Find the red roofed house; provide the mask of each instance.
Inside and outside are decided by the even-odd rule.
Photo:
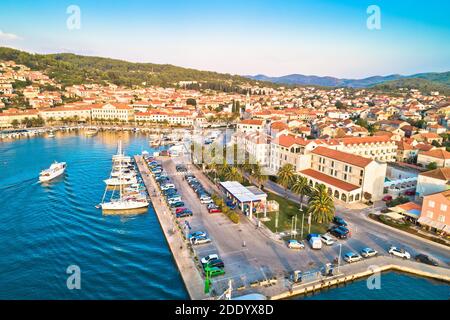
[[[119,121],[123,121],[128,122],[134,120],[134,111],[132,107],[127,104],[119,103],[109,103],[102,105],[96,105],[92,107],[92,119],[101,119],[110,120],[118,119]]]
[[[425,167],[429,164],[434,162],[435,164],[436,162],[437,167],[450,167],[450,152],[449,152],[444,149],[434,149],[434,150],[419,152],[418,156],[417,163]]]
[[[380,200],[383,196],[384,182],[387,168],[387,164],[378,162],[371,159],[341,151],[330,149],[326,147],[319,146],[310,152],[311,160],[310,168],[300,171],[299,174],[307,178],[311,186],[315,186],[318,184],[323,184],[328,188],[328,193],[335,198],[347,203],[362,201],[367,193],[372,201]]]
[[[237,131],[243,133],[248,133],[254,131],[262,131],[264,128],[264,120],[254,119],[246,119],[248,120],[243,120],[237,124]]]

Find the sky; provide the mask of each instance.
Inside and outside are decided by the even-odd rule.
[[[191,68],[243,75],[263,74],[273,76],[280,76],[294,73],[345,78],[362,78],[375,75],[402,74],[406,75],[424,72],[437,72],[450,71],[450,0],[335,0],[280,0],[276,1],[260,0],[208,0],[168,0],[88,1],[0,0],[0,46],[7,46],[31,52],[46,53],[70,52],[80,54],[116,58],[136,62],[166,63]],[[380,29],[367,28],[367,20],[373,21],[373,11],[367,12],[370,5],[377,5],[380,11]],[[67,12],[70,5],[76,5],[80,11],[79,28],[75,28],[73,11]]]

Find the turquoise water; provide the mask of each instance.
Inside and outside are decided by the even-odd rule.
[[[100,134],[92,138],[80,136],[58,134],[57,139],[36,138],[11,142],[0,142],[0,289],[0,299],[184,299],[188,297],[152,207],[147,214],[131,217],[120,217],[104,216],[95,207],[101,200],[104,190],[103,179],[108,178],[111,167],[111,157],[117,149],[116,135]],[[68,167],[65,176],[46,187],[37,182],[39,171],[49,166],[54,160],[67,162]],[[131,134],[123,134],[124,148],[127,154],[138,154],[143,148],[149,150],[147,139]],[[66,284],[67,277],[66,270],[69,265],[77,265],[81,270],[81,290],[68,290]]]
[[[104,216],[95,207],[101,200],[104,190],[103,180],[108,177],[111,166],[111,155],[116,152],[118,135],[105,133],[92,137],[58,133],[56,139],[36,138],[0,143],[0,299],[188,299],[187,294],[152,207],[147,214],[131,217],[118,217]],[[367,290],[363,280],[344,287],[326,291],[306,299],[427,299],[448,299],[450,286],[437,282],[395,273],[389,273],[382,276],[382,290]],[[68,167],[65,175],[48,186],[42,186],[37,181],[39,172],[50,165],[54,160],[67,162]],[[142,149],[150,151],[147,137],[125,132],[121,135],[126,153],[131,155],[141,153]],[[81,270],[81,290],[68,290],[66,284],[67,277],[66,270],[69,265],[77,265]]]
[[[381,274],[380,283],[380,289],[375,289],[369,290],[367,286],[367,281],[363,279],[359,280],[347,285],[322,291],[318,294],[299,297],[296,299],[315,300],[405,300],[446,300],[450,299],[450,286],[446,283],[433,280],[395,272],[390,272]]]

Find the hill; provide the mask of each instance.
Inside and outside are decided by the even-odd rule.
[[[446,72],[442,73],[424,73],[407,76],[404,76],[396,74],[385,76],[374,76],[362,79],[342,79],[333,77],[325,76],[324,77],[309,75],[294,74],[278,77],[269,77],[264,75],[248,76],[250,79],[264,81],[268,81],[279,84],[298,85],[315,85],[335,87],[342,87],[365,88],[392,81],[398,81],[408,79],[421,79],[426,81],[435,83],[437,88],[450,88],[450,72]],[[420,85],[421,84],[423,88],[433,87],[429,82],[425,87],[425,83],[420,81],[412,81],[408,82],[399,82],[402,83],[406,83],[410,85],[416,84]]]
[[[427,80],[423,78],[407,78],[404,79],[389,81],[379,84],[370,87],[374,89],[387,92],[391,91],[395,91],[400,88],[417,89],[424,93],[429,93],[433,91],[437,91],[442,94],[446,95],[450,95],[450,86],[436,82]]]
[[[131,86],[144,84],[149,85],[155,85],[169,87],[180,81],[196,81],[202,84],[202,88],[207,88],[225,91],[237,91],[241,90],[238,86],[244,84],[255,84],[256,82],[250,79],[239,76],[179,67],[167,64],[135,63],[114,59],[100,57],[84,56],[66,53],[56,54],[31,54],[26,52],[4,47],[0,47],[0,60],[12,60],[19,64],[23,64],[29,67],[33,70],[45,71],[49,76],[55,79],[64,85],[70,85],[86,83],[99,83],[110,82],[119,85]],[[198,84],[191,84],[190,87],[198,87]],[[268,83],[269,87],[275,85]]]

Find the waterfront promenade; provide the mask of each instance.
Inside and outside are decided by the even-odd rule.
[[[182,162],[181,159],[165,158],[160,159],[164,168],[172,179],[187,206],[194,212],[194,216],[188,219],[193,231],[202,230],[207,231],[213,243],[194,248],[194,254],[199,259],[207,254],[218,253],[225,263],[226,275],[212,279],[212,296],[220,296],[232,280],[233,297],[249,293],[260,293],[271,299],[281,299],[316,291],[343,284],[381,272],[392,270],[410,273],[450,282],[450,269],[443,267],[433,267],[412,261],[407,261],[387,255],[383,248],[377,248],[381,256],[350,264],[342,262],[338,272],[336,268],[333,277],[323,277],[319,271],[325,264],[332,261],[338,254],[338,246],[325,247],[319,251],[308,249],[297,251],[288,249],[285,244],[278,241],[255,228],[253,223],[242,215],[240,224],[236,225],[220,214],[209,214],[182,177],[175,171],[175,165]],[[151,197],[155,210],[190,296],[193,299],[211,299],[203,293],[203,279],[191,253],[182,239],[180,231],[172,232],[175,225],[173,216],[161,198],[156,183],[139,155],[135,158]],[[199,170],[195,166],[189,165],[190,170],[208,190],[218,191],[212,182]],[[357,251],[365,245],[355,238],[342,242],[344,253],[349,250]],[[293,284],[289,278],[294,270],[301,270],[305,275],[301,283]],[[384,249],[388,246],[383,244]],[[362,234],[361,230],[357,234]],[[245,247],[241,246],[245,242]]]
[[[195,300],[206,299],[208,296],[204,292],[204,282],[199,272],[188,248],[178,231],[169,208],[163,200],[156,183],[147,166],[141,156],[135,156],[135,160],[149,195],[156,214],[170,249],[189,295],[191,299]]]

